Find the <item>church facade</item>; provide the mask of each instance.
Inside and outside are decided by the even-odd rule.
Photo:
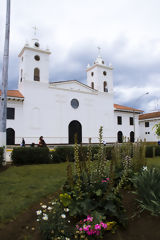
[[[78,142],[87,143],[90,141],[93,143],[98,143],[98,133],[100,126],[103,126],[103,140],[108,143],[117,142],[121,142],[124,136],[128,138],[133,142],[135,139],[140,138],[139,127],[139,115],[143,111],[115,104],[114,103],[113,80],[113,69],[111,65],[107,66],[99,54],[92,66],[88,65],[86,70],[87,76],[86,85],[76,80],[72,80],[57,82],[49,82],[49,57],[51,53],[48,49],[41,49],[38,39],[33,39],[31,43],[24,46],[19,54],[19,69],[18,90],[8,90],[7,115],[7,144],[9,145],[21,143],[22,138],[25,138],[26,144],[36,143],[37,145],[40,136],[43,136],[47,144],[73,144],[76,132],[78,137]]]

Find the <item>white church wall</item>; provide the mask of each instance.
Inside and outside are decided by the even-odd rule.
[[[7,101],[7,107],[12,108],[16,109],[15,110],[15,118],[13,119],[7,119],[7,126],[5,127],[10,128],[11,128],[15,131],[15,135],[16,143],[19,144],[21,143],[22,137],[24,137],[23,132],[24,134],[23,122],[24,124],[23,111],[23,102],[19,101],[15,101],[9,100],[11,101]]]
[[[24,122],[25,135],[27,138],[28,143],[34,142],[38,143],[38,137],[43,135],[47,143],[68,143],[68,126],[71,121],[76,120],[80,122],[82,126],[82,142],[88,143],[90,137],[92,138],[92,142],[98,142],[98,131],[101,125],[104,127],[104,131],[103,135],[107,142],[111,142],[115,141],[114,126],[113,100],[113,96],[110,94],[106,95],[106,93],[89,93],[74,91],[66,91],[65,89],[61,89],[48,88],[47,85],[33,82],[32,87],[31,84],[25,83],[24,88],[21,92],[25,95],[24,108],[24,112],[25,124]],[[33,110],[38,108],[39,119],[40,123],[35,127],[35,124],[33,127]],[[73,98],[75,98],[79,101],[79,105],[78,109],[72,108],[70,103]],[[75,88],[78,86],[74,86]]]

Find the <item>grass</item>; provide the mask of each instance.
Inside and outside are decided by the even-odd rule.
[[[155,157],[153,158],[147,158],[147,166],[150,167],[159,167],[160,169],[160,157]]]
[[[29,207],[34,203],[40,201],[40,199],[46,196],[55,192],[61,187],[65,180],[66,176],[66,169],[67,163],[62,163],[60,164],[50,164],[34,165],[15,167],[11,167],[5,171],[0,173],[0,222],[3,223],[11,219],[13,219],[21,212]]]

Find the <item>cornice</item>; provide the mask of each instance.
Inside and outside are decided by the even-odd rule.
[[[44,50],[37,48],[33,48],[28,46],[24,46],[20,53],[19,53],[18,57],[21,57],[25,50],[26,49],[31,50],[35,52],[45,53],[50,55],[52,53],[50,51]]]

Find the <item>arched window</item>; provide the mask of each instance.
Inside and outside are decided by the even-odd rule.
[[[104,92],[108,92],[107,83],[105,80],[103,84],[104,90]]]
[[[134,132],[132,130],[130,133],[130,142],[134,142]]]
[[[22,82],[23,76],[23,69],[21,69],[21,70],[20,82]]]
[[[35,68],[34,71],[34,81],[40,81],[40,70],[37,68]]]
[[[122,143],[123,141],[123,134],[120,130],[117,134],[117,139],[119,143]]]
[[[94,82],[91,82],[91,88],[94,89]]]

